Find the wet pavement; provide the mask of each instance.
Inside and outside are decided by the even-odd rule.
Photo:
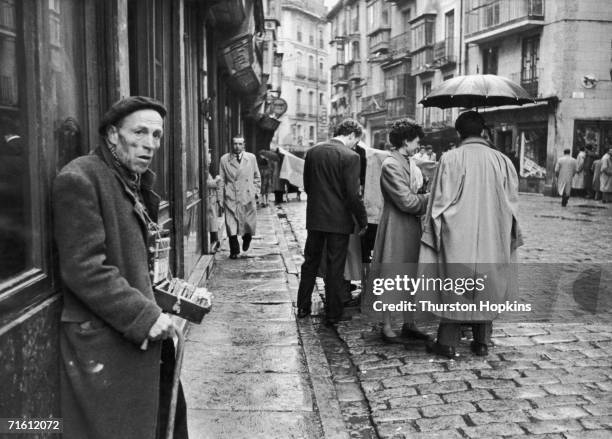
[[[470,438],[485,437],[610,438],[612,432],[612,209],[590,200],[571,198],[569,208],[561,208],[559,198],[520,194],[520,221],[525,240],[519,254],[520,301],[532,303],[533,311],[529,313],[506,313],[494,323],[493,344],[487,357],[472,357],[467,339],[461,340],[459,360],[451,361],[426,354],[422,344],[404,346],[384,344],[381,340],[379,322],[353,311],[353,320],[339,324],[337,333],[320,325],[317,316],[309,319],[325,353],[346,428],[354,438]],[[305,201],[284,203],[278,210],[285,232],[291,231],[289,248],[301,251],[305,241]],[[436,323],[432,323],[421,327],[435,336]],[[290,260],[299,268],[302,260],[298,252]],[[323,290],[320,281],[314,296],[317,300]]]
[[[215,256],[215,265],[206,285],[214,294],[214,307],[200,325],[191,325],[188,331],[182,375],[188,407],[188,417],[190,436],[197,439],[250,438],[323,438],[326,424],[321,421],[313,385],[313,375],[308,367],[306,350],[300,341],[292,304],[291,290],[286,267],[281,250],[283,235],[272,209],[261,209],[258,216],[258,233],[254,238],[247,258],[232,260],[228,258],[227,242]]]

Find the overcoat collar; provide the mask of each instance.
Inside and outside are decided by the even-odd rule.
[[[410,164],[408,159],[397,150],[392,150],[389,155],[399,162],[402,167],[402,169],[406,172],[409,177],[410,175]]]
[[[459,144],[459,148],[460,147],[467,144],[480,144],[484,146],[491,147],[493,146],[485,139],[481,137],[477,136],[470,136],[461,141],[461,143]]]

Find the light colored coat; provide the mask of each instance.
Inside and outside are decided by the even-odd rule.
[[[571,192],[573,178],[577,171],[578,165],[577,160],[569,155],[565,155],[559,158],[555,166],[555,174],[557,177],[557,188],[559,196],[564,195],[569,196]]]
[[[518,276],[516,270],[516,250],[522,243],[518,220],[518,178],[515,168],[509,158],[492,148],[485,139],[478,137],[467,137],[458,148],[449,151],[441,157],[433,182],[427,212],[424,219],[419,259],[419,273],[427,279],[450,279],[453,284],[462,278],[475,279],[486,277],[483,291],[461,292],[457,287],[448,292],[435,286],[417,294],[419,300],[429,300],[437,304],[448,304],[457,302],[476,305],[476,309],[458,312],[449,310],[434,313],[440,317],[461,321],[486,321],[495,319],[499,314],[480,309],[480,303],[503,303],[518,298]]]
[[[606,193],[612,193],[612,157],[610,153],[606,153],[601,160],[600,183],[600,191]]]
[[[382,213],[377,230],[371,269],[369,276],[370,280],[377,278],[393,278],[398,274],[416,276],[416,264],[418,260],[421,235],[421,227],[419,215],[424,214],[426,210],[428,196],[415,193],[410,186],[410,168],[409,163],[398,151],[392,151],[382,164],[380,180],[380,187],[384,201]],[[377,298],[368,292],[364,297],[364,312],[372,311],[372,304],[374,300],[381,300],[385,303],[397,303],[401,300],[409,300],[409,295],[389,290]]]
[[[225,221],[228,236],[237,235],[242,235],[246,233],[255,234],[256,228],[256,195],[260,193],[261,179],[255,155],[245,151],[240,162],[233,153],[226,153],[221,157],[219,169],[218,198],[223,204],[225,211]]]
[[[584,176],[585,178],[584,168],[584,164],[586,156],[586,151],[580,151],[576,159],[577,163],[576,173],[574,176],[572,182],[572,188],[577,189],[584,189],[585,185]]]

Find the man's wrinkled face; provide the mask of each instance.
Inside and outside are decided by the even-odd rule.
[[[233,140],[232,149],[234,154],[239,154],[243,152],[245,148],[245,143],[244,138],[240,137],[234,137]]]
[[[149,167],[155,153],[160,148],[163,131],[163,118],[157,111],[150,109],[143,109],[130,114],[124,118],[116,125],[109,128],[107,140],[116,147],[116,154],[120,162],[128,169],[133,172],[140,174],[144,173]]]

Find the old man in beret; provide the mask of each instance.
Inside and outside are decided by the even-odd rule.
[[[149,168],[156,151],[161,147],[166,109],[162,103],[146,97],[132,96],[116,102],[104,116],[99,128],[103,142],[88,155],[75,159],[64,167],[54,181],[53,198],[55,237],[59,255],[63,294],[60,333],[61,358],[60,363],[62,417],[64,421],[64,439],[157,438],[165,429],[168,406],[166,376],[172,376],[174,348],[172,338],[177,330],[169,316],[163,313],[154,300],[151,271],[153,264],[151,248],[158,231],[157,220],[159,197],[152,189],[154,174]],[[174,438],[187,438],[185,401],[180,390]]]

